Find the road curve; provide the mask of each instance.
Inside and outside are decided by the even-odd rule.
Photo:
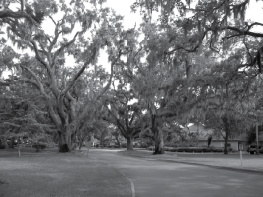
[[[182,196],[191,197],[196,197],[200,196],[205,197],[218,197],[227,196],[250,197],[261,196],[263,191],[263,176],[259,174],[233,171],[223,169],[219,169],[203,166],[190,165],[170,162],[165,162],[147,158],[138,158],[123,156],[116,151],[112,150],[98,149],[90,150],[89,154],[95,161],[104,163],[122,172],[125,177],[127,177],[134,186],[134,191],[133,195],[137,197],[167,197],[174,196],[178,197]]]

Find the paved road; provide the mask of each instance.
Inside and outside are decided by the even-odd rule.
[[[160,197],[173,196],[178,197],[182,196],[187,197],[215,197],[229,197],[227,196],[236,197],[254,197],[263,195],[263,175],[219,169],[209,167],[183,164],[172,162],[167,162],[144,158],[127,157],[120,154],[116,151],[105,150],[101,149],[91,149],[88,157],[92,158],[97,162],[102,162],[122,172],[131,182],[134,187],[136,197]]]

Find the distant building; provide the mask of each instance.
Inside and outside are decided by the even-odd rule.
[[[200,123],[194,123],[187,127],[183,128],[183,129],[184,132],[188,132],[188,134],[196,134],[193,136],[196,136],[197,140],[197,146],[208,146],[208,137],[211,136],[212,136],[212,140],[210,146],[217,147],[224,147],[225,140],[223,136],[224,135],[224,131],[220,132],[217,132],[212,129],[208,129],[204,127],[205,126]],[[241,143],[243,147],[243,150],[246,150],[248,146],[247,141],[247,135],[243,133],[238,136],[234,137],[233,138],[229,137],[228,143],[230,147],[234,150],[239,150],[239,147]],[[263,132],[261,132],[260,135],[260,139],[263,143]]]

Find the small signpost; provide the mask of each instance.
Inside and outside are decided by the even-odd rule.
[[[243,148],[243,144],[240,143],[239,146],[240,156],[241,168],[242,166],[242,154]]]
[[[191,62],[193,65],[196,63],[196,58],[194,57],[192,57]]]
[[[22,145],[22,143],[21,145],[18,141],[18,155],[20,158],[21,154],[21,150],[20,150]]]

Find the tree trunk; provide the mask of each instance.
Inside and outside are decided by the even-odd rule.
[[[5,148],[8,148],[9,147],[7,141],[7,137],[4,136],[4,144]]]
[[[84,139],[80,138],[79,139],[79,150],[81,150],[81,147],[82,149]]]
[[[65,133],[64,132],[60,132],[59,135],[59,152],[70,152],[71,150],[71,143],[70,136],[69,136]]]
[[[224,145],[224,154],[228,154],[228,141],[229,131],[227,130],[225,131],[226,133]]]
[[[225,136],[224,141],[225,139],[224,146],[224,154],[228,154],[228,140],[230,129],[229,131],[230,124],[229,126],[229,121],[227,115],[225,115],[222,119],[223,121],[225,133]]]
[[[210,147],[212,140],[212,138],[211,134],[208,138],[208,147]]]
[[[133,137],[132,136],[128,136],[127,139],[127,150],[133,150]]]
[[[162,129],[158,128],[159,126],[158,121],[156,119],[155,115],[152,115],[152,131],[154,134],[155,146],[155,150],[153,154],[164,154],[164,138]]]
[[[77,142],[77,138],[75,133],[71,135],[71,150],[75,150],[76,149],[78,145]]]
[[[117,144],[120,149],[121,145],[120,141],[118,137],[116,137]]]
[[[164,146],[163,131],[161,129],[157,128],[156,127],[154,135],[155,137],[155,150],[153,154],[164,154]]]

